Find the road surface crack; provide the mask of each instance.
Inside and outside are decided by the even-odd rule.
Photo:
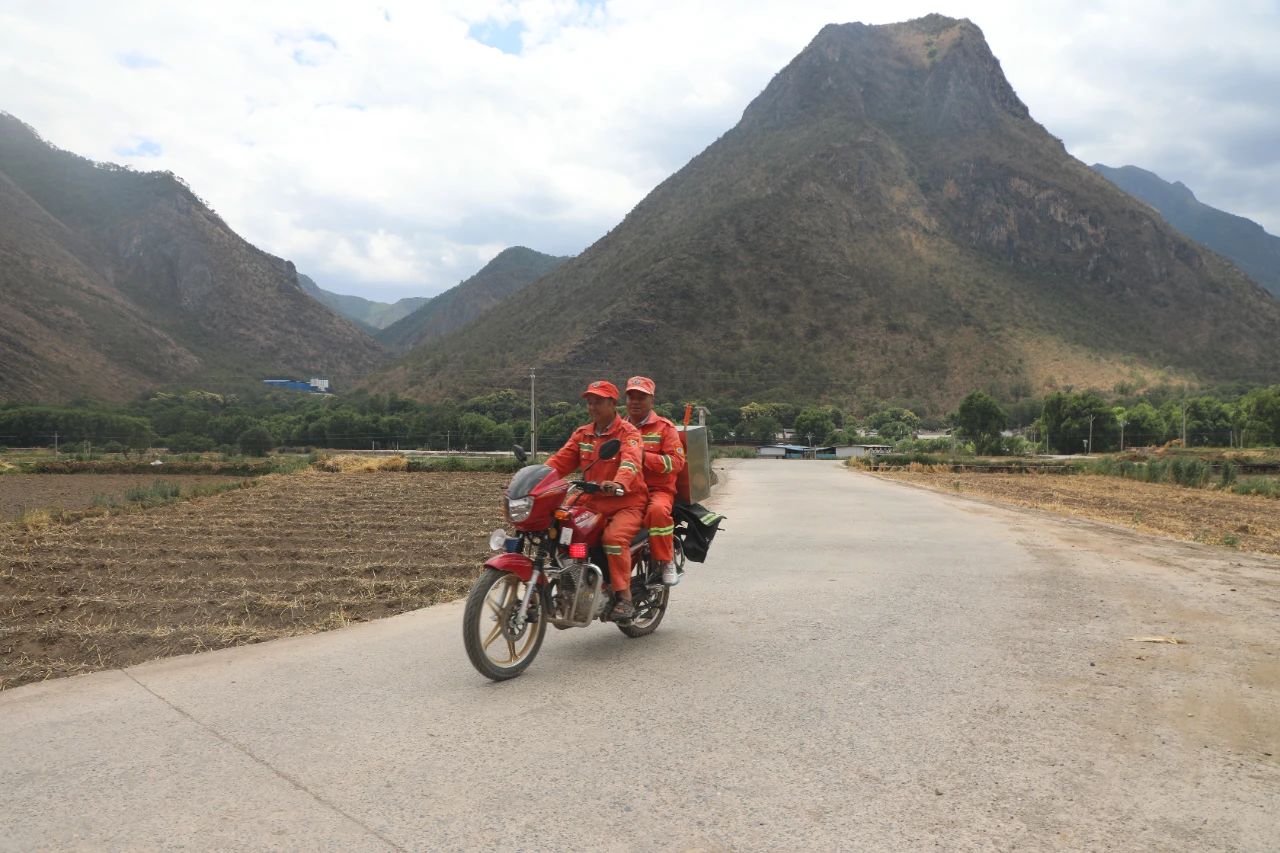
[[[397,844],[336,804],[310,789],[299,780],[276,767],[256,754],[246,746],[229,737],[172,702],[136,678],[126,669],[119,670],[142,689],[180,715],[211,734],[220,741],[252,760],[288,784],[310,797],[319,804],[353,823],[394,850],[406,850],[407,848]]]

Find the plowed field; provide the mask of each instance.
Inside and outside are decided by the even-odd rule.
[[[876,472],[875,476],[904,481],[936,490],[1094,519],[1175,538],[1272,554],[1280,554],[1280,500],[1261,496],[1236,494],[1212,489],[1187,488],[1166,484],[1153,484],[1114,477],[1081,475],[960,473],[923,471]]]
[[[239,477],[196,475],[182,475],[167,477],[160,475],[61,474],[10,474],[0,477],[0,522],[16,520],[24,510],[46,509],[63,510],[79,510],[90,506],[97,496],[123,503],[125,493],[131,488],[151,486],[160,479],[180,485],[184,493],[196,485],[241,481],[248,478]]]
[[[151,658],[248,643],[324,629],[401,612],[464,595],[487,552],[487,534],[501,523],[498,499],[509,475],[474,473],[308,473],[268,478],[261,486],[130,515],[89,519],[28,534],[12,524],[0,525],[0,689],[50,677],[134,664]]]

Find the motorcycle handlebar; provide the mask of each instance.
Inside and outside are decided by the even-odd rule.
[[[591,494],[605,491],[602,484],[583,480],[570,481],[570,485],[577,488],[585,493]],[[616,486],[608,492],[615,496],[622,496],[624,492],[621,487]]]

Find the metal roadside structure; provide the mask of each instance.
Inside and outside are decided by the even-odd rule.
[[[703,425],[677,426],[685,447],[687,464],[685,469],[677,478],[677,495],[680,500],[691,503],[698,503],[710,497],[712,482],[711,457],[707,427]]]

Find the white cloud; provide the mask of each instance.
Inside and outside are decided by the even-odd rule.
[[[747,104],[826,22],[886,23],[935,11],[969,18],[980,26],[1032,114],[1085,162],[1132,163],[1189,184],[1203,200],[1280,230],[1280,127],[1273,104],[1280,68],[1275,52],[1280,16],[1271,2],[1221,4],[1049,0],[1038,4],[931,2],[723,2],[518,0],[356,3],[351,2],[178,4],[124,1],[107,5],[59,1],[8,4],[0,12],[0,106],[30,123],[54,143],[89,157],[178,172],[247,239],[296,263],[325,287],[382,298],[439,292],[469,275],[502,247],[519,243],[556,254],[577,253],[616,224],[649,190],[735,123]]]

